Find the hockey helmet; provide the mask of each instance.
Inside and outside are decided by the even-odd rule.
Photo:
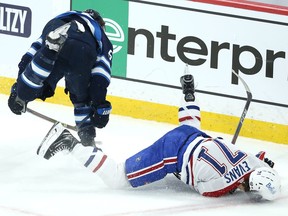
[[[272,200],[276,199],[279,195],[281,190],[281,185],[280,178],[277,172],[273,169],[266,167],[260,167],[262,168],[258,168],[250,174],[249,180],[249,184],[250,190],[252,197],[256,200],[264,199],[265,200]]]
[[[105,26],[105,22],[101,16],[100,13],[95,10],[91,9],[86,9],[84,12],[88,14],[96,21],[97,21],[102,28]]]

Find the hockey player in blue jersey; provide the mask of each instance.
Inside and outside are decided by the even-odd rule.
[[[26,111],[27,103],[39,98],[43,100],[54,95],[54,91],[59,80],[64,77],[66,86],[65,90],[74,106],[75,121],[82,144],[86,146],[94,146],[96,133],[95,128],[104,128],[108,122],[111,106],[110,102],[106,100],[107,88],[110,84],[112,63],[113,47],[104,31],[105,23],[100,14],[96,10],[88,9],[82,12],[78,11],[70,11],[59,15],[48,22],[45,26],[39,39],[33,43],[28,51],[23,56],[18,66],[19,70],[18,77],[15,83],[12,87],[10,96],[8,100],[8,105],[13,113],[20,115]]]
[[[225,141],[220,138],[214,138],[200,130],[200,109],[194,96],[194,78],[189,72],[180,78],[182,86],[184,97],[183,103],[178,112],[180,126],[179,126],[165,134],[151,145],[127,159],[122,163],[117,163],[103,152],[96,147],[85,147],[60,123],[55,123],[37,150],[37,154],[48,160],[60,151],[67,150],[84,166],[102,178],[105,183],[114,188],[131,187],[137,187],[146,185],[164,178],[168,174],[174,174],[181,180],[203,196],[217,197],[234,192],[238,188],[248,193],[250,197],[256,200],[273,200],[277,198],[280,193],[280,189],[281,185],[279,176],[273,168],[274,164],[272,161],[264,157],[265,153],[261,152],[255,156],[255,155],[242,151],[237,146]]]

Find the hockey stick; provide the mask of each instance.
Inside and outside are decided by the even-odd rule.
[[[246,82],[232,69],[232,72],[235,76],[239,77],[238,78],[244,86],[247,94],[247,98],[246,103],[245,105],[241,116],[236,130],[234,134],[233,138],[231,142],[233,144],[235,144],[240,132],[242,126],[245,118],[248,111],[249,106],[252,100],[252,94]]]
[[[27,107],[26,111],[35,116],[50,122],[53,123],[59,122],[56,120],[52,118],[38,112]],[[72,130],[77,131],[77,127],[75,126],[70,125],[62,122],[60,122],[60,123],[65,127]],[[80,122],[78,126],[82,125],[90,116],[89,115],[87,116]],[[102,143],[102,141],[95,141],[95,143],[101,145]]]
[[[27,107],[26,111],[33,115],[45,120],[50,122],[53,123],[60,122],[52,118],[38,112]],[[67,128],[72,130],[77,131],[77,130],[76,126],[74,126],[64,123],[61,122],[62,125]]]

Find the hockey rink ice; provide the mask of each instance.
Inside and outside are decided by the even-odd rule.
[[[262,150],[266,151],[266,156],[275,162],[275,167],[282,179],[282,193],[279,199],[271,202],[251,203],[246,195],[240,191],[234,194],[219,198],[209,198],[201,196],[172,175],[168,175],[165,179],[149,185],[134,189],[113,190],[107,187],[97,175],[91,173],[83,167],[70,155],[59,154],[47,161],[35,154],[38,146],[52,125],[51,123],[36,117],[28,113],[20,116],[14,115],[9,109],[7,105],[8,96],[0,94],[0,116],[1,120],[0,133],[0,216],[122,216],[139,215],[143,216],[174,215],[181,216],[192,215],[206,216],[217,215],[242,216],[246,214],[264,216],[288,216],[288,146],[239,137],[236,143],[244,150],[255,154]],[[121,116],[111,115],[109,124],[103,129],[97,130],[97,140],[103,141],[100,146],[109,156],[119,160],[123,160],[143,148],[149,145],[169,130],[175,127],[174,125],[135,119]],[[40,102],[31,102],[29,107],[66,123],[73,124],[73,108]],[[230,141],[233,136],[211,132],[207,132],[211,135],[220,136]]]

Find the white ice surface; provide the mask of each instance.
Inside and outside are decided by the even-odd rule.
[[[18,117],[10,111],[7,105],[7,96],[0,94],[0,186],[0,216],[89,216],[157,215],[198,215],[202,216],[221,215],[237,216],[250,215],[272,216],[288,215],[288,146],[239,137],[236,144],[242,147],[242,149],[256,154],[260,150],[267,151],[267,156],[275,161],[275,168],[282,178],[282,193],[280,198],[272,202],[251,203],[244,193],[239,192],[235,194],[219,198],[212,198],[202,197],[172,175],[167,176],[164,180],[136,189],[114,190],[108,188],[99,177],[80,166],[76,160],[69,155],[58,154],[48,161],[43,159],[36,155],[37,148],[52,124],[27,113]],[[101,147],[109,155],[117,160],[122,160],[152,143],[169,130],[175,127],[175,125],[146,121],[120,116],[112,115],[109,124],[103,129],[97,131],[97,139],[102,141]],[[71,107],[53,105],[42,102],[31,102],[29,107],[67,123],[73,124],[73,111]],[[230,141],[233,136],[211,132],[207,132],[214,136],[221,136]]]

